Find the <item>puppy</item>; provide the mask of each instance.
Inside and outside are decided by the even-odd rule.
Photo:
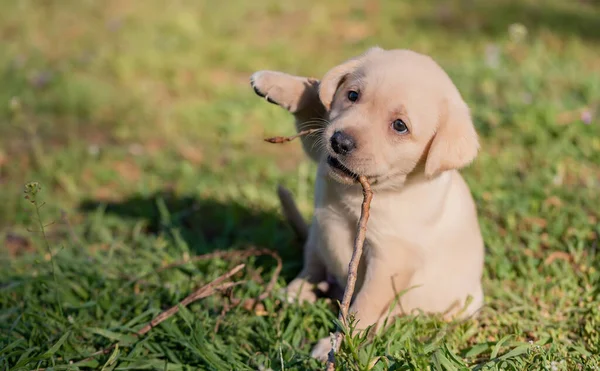
[[[295,117],[298,131],[318,123],[322,129],[318,135],[303,138],[304,151],[318,163],[315,196],[315,209],[304,250],[304,265],[302,271],[287,287],[288,293],[302,300],[315,301],[314,288],[329,275],[343,288],[346,282],[362,199],[361,187],[357,183],[358,174],[367,176],[374,192],[363,257],[360,262],[356,288],[350,309],[358,321],[358,328],[363,329],[370,325],[381,325],[387,315],[401,315],[415,311],[444,314],[446,318],[473,315],[483,305],[482,276],[484,250],[475,205],[467,185],[457,170],[466,166],[474,160],[479,150],[478,137],[472,122],[468,107],[450,78],[437,63],[427,56],[408,50],[373,49],[330,70],[321,81],[269,71],[256,72],[250,79],[257,94],[289,110]],[[313,348],[312,356],[324,360],[331,347],[330,338],[324,338]]]

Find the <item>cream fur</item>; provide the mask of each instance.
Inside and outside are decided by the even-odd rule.
[[[359,321],[359,328],[381,323],[398,294],[404,291],[392,316],[417,311],[443,313],[448,317],[473,315],[484,302],[481,283],[484,251],[475,205],[467,185],[457,170],[473,161],[479,149],[478,139],[466,104],[447,74],[429,57],[407,50],[386,50],[375,48],[334,68],[320,81],[272,71],[259,71],[252,76],[252,83],[257,93],[286,108],[295,116],[297,129],[318,124],[323,130],[319,135],[303,138],[305,152],[319,164],[315,192],[315,210],[304,252],[304,270],[287,286],[288,293],[302,300],[315,301],[314,288],[330,274],[341,287],[345,286],[362,198],[361,189],[354,179],[328,164],[327,156],[334,157],[348,169],[369,177],[374,193],[364,255],[360,265],[356,290],[350,309]],[[335,131],[342,131],[353,138],[357,149],[346,155],[335,153],[329,141]],[[324,338],[314,347],[312,355],[324,360],[331,346],[329,338]],[[394,132],[391,122],[401,118],[408,126],[409,134]],[[360,96],[356,103],[347,99],[348,90],[356,90]],[[463,308],[469,295],[472,299],[467,309]]]

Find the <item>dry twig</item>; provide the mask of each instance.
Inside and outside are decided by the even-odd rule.
[[[139,337],[144,335],[158,325],[178,312],[180,305],[184,307],[198,300],[209,296],[219,291],[222,291],[238,285],[244,283],[244,281],[236,282],[224,282],[240,271],[245,267],[245,264],[240,264],[231,270],[193,292],[176,305],[162,312],[151,320],[149,323],[135,333],[134,336]],[[119,343],[114,343],[108,347],[91,354],[90,356],[74,363],[75,365],[87,362],[98,356],[107,354],[114,349]],[[47,370],[44,368],[38,368],[35,370]]]
[[[232,307],[242,304],[242,306],[250,310],[254,309],[256,305],[265,300],[269,296],[273,289],[276,283],[282,269],[282,261],[280,257],[274,252],[270,250],[262,249],[257,251],[264,255],[269,255],[275,259],[277,263],[277,265],[269,282],[263,293],[259,295],[257,299],[247,299],[242,301],[238,299],[232,299]]]
[[[211,282],[203,286],[188,296],[176,305],[162,312],[145,326],[137,332],[138,337],[144,335],[154,327],[166,320],[179,311],[179,306],[184,307],[195,301],[211,295],[218,291],[224,290],[239,284],[239,282],[230,282],[222,283],[237,273],[245,267],[245,264],[240,264]]]
[[[273,143],[282,143],[289,142],[297,138],[305,135],[309,135],[323,129],[317,128],[313,129],[309,129],[305,130],[299,132],[295,135],[287,137],[278,136],[264,139],[266,142]]]
[[[218,332],[222,321],[231,308],[230,301],[231,303],[231,299],[230,297],[228,301],[224,304],[219,316],[216,321],[213,330],[212,338],[214,339],[214,337]]]
[[[344,326],[347,326],[347,319],[350,302],[353,296],[357,275],[357,270],[362,254],[367,228],[367,223],[370,213],[370,205],[373,195],[369,182],[365,176],[359,176],[358,180],[363,189],[363,199],[358,226],[358,230],[354,245],[354,251],[349,266],[346,288],[345,288],[342,302],[340,306],[339,319]],[[327,367],[327,371],[333,371],[335,368],[335,353],[339,350],[343,337],[342,331],[338,330],[335,335],[334,346],[328,356]],[[310,134],[318,129],[300,131],[297,135],[286,137],[277,137],[265,139],[268,143],[284,143],[295,139],[301,136]]]
[[[354,291],[357,275],[357,270],[362,254],[367,228],[367,223],[370,213],[370,205],[373,195],[370,185],[365,176],[359,176],[358,179],[363,189],[363,199],[357,234],[355,241],[353,254],[350,262],[346,286],[344,293],[342,302],[340,308],[339,319],[345,327],[346,326],[349,307]],[[339,350],[343,337],[342,331],[338,330],[335,335],[334,346],[331,350],[328,356],[327,367],[327,371],[335,369],[335,353]]]
[[[247,300],[232,299],[232,305],[230,309],[242,303],[244,307],[250,309],[254,308],[258,303],[266,299],[272,291],[278,279],[282,269],[282,260],[276,252],[268,249],[251,248],[243,251],[236,250],[234,251],[219,251],[197,256],[184,260],[169,264],[156,270],[155,272],[160,272],[164,270],[181,266],[191,262],[201,261],[203,260],[215,258],[230,258],[245,259],[251,256],[268,255],[275,259],[277,263],[276,267],[267,286],[261,295],[255,299],[245,299]]]

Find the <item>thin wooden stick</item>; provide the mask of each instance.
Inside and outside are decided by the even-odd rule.
[[[178,312],[180,305],[184,307],[198,300],[209,296],[219,291],[223,291],[240,284],[245,283],[245,281],[235,282],[223,282],[230,278],[244,268],[246,264],[240,264],[224,274],[207,284],[201,287],[189,295],[176,305],[162,312],[151,320],[149,323],[135,333],[134,336],[140,337],[147,333],[152,329]],[[97,356],[107,354],[115,348],[118,343],[114,343],[108,347],[91,354],[88,357],[73,363],[74,366],[91,360]],[[45,371],[47,368],[37,368],[36,371]]]
[[[349,307],[354,291],[357,275],[358,266],[361,258],[367,230],[367,223],[370,213],[370,205],[373,197],[373,193],[369,183],[365,176],[359,176],[358,179],[363,189],[363,200],[361,210],[361,214],[359,219],[357,235],[354,244],[354,251],[349,266],[346,288],[345,289],[342,302],[340,306],[339,319],[345,327],[347,325],[347,319]],[[333,371],[335,368],[335,354],[339,349],[344,336],[339,328],[335,335],[333,347],[329,353],[326,369],[328,371]]]
[[[269,250],[265,250],[264,253],[272,257],[277,261],[277,265],[266,288],[262,294],[258,297],[258,301],[262,301],[265,300],[273,289],[276,283],[282,269],[282,261],[278,254],[274,253],[274,252]]]
[[[225,316],[229,311],[231,309],[231,305],[229,303],[225,303],[225,304],[222,309],[219,316],[216,321],[215,325],[213,329],[212,339],[214,339],[214,336],[218,333],[221,323],[223,320]]]
[[[239,284],[234,282],[222,283],[237,273],[245,267],[245,264],[240,264],[232,269],[228,272],[220,276],[208,284],[203,286],[188,296],[176,305],[162,312],[145,326],[137,332],[137,336],[142,336],[158,325],[178,312],[180,305],[184,307],[195,301],[211,295],[217,291],[221,291]]]
[[[354,251],[350,262],[346,286],[340,307],[339,320],[345,326],[347,326],[347,320],[350,303],[353,296],[357,275],[357,270],[362,254],[367,228],[367,223],[370,213],[370,205],[373,197],[373,193],[369,183],[365,176],[359,176],[358,180],[363,189],[363,199],[359,221],[357,235],[354,244]],[[335,334],[334,343],[332,348],[328,355],[327,367],[326,371],[333,371],[335,368],[335,353],[339,350],[343,337],[342,332],[338,329]],[[296,135],[288,137],[276,137],[264,139],[270,143],[283,143],[291,141],[303,135],[308,135],[321,129],[311,129],[302,131]]]
[[[315,129],[309,129],[298,132],[298,134],[291,136],[287,137],[279,136],[263,139],[267,142],[272,143],[282,143],[289,142],[297,138],[302,136],[311,134],[318,131],[323,129],[317,128],[313,128]]]
[[[242,303],[244,307],[252,309],[260,302],[265,300],[271,293],[278,279],[282,269],[282,261],[279,255],[275,252],[271,250],[262,248],[252,248],[242,251],[237,250],[233,251],[219,251],[193,257],[189,259],[176,262],[155,270],[155,272],[160,272],[164,270],[181,266],[191,262],[201,261],[203,260],[215,258],[233,258],[244,259],[251,256],[268,255],[275,259],[277,263],[276,267],[267,286],[261,295],[255,299],[248,299],[244,300],[234,299],[232,301],[232,308]]]
[[[275,259],[277,263],[277,265],[266,288],[257,298],[253,299],[247,299],[243,300],[237,299],[232,299],[233,307],[242,304],[242,306],[250,310],[255,308],[257,304],[263,301],[269,296],[273,289],[276,283],[282,269],[282,261],[278,254],[274,252],[269,250],[263,249],[264,250],[259,250],[261,254],[265,255],[269,255]]]

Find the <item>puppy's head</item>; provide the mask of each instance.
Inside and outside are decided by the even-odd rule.
[[[324,132],[330,174],[338,181],[349,184],[355,182],[358,174],[367,176],[371,181],[378,182],[403,183],[407,176],[413,173],[421,172],[430,177],[447,170],[461,168],[469,164],[476,156],[479,148],[477,134],[472,123],[469,111],[459,92],[443,69],[429,57],[407,50],[385,50],[373,47],[364,54],[330,70],[320,82],[319,97],[329,113],[330,124]]]

